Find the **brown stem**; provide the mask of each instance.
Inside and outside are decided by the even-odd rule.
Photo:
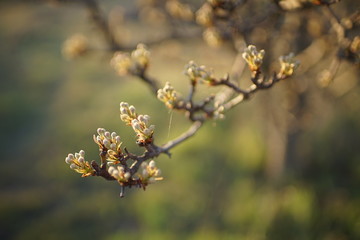
[[[107,22],[105,18],[102,14],[96,0],[83,0],[83,2],[87,9],[89,13],[91,19],[97,26],[100,29],[104,36],[112,51],[122,50],[121,49],[120,45],[116,42],[114,35]]]

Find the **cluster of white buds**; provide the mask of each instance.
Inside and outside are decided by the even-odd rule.
[[[171,109],[175,107],[177,104],[179,100],[179,94],[177,93],[169,82],[166,82],[164,88],[158,90],[157,93],[157,97],[160,101],[164,102],[167,107]]]
[[[212,83],[214,80],[213,74],[211,70],[207,70],[205,66],[204,65],[200,66],[197,65],[194,61],[190,61],[185,67],[184,73],[189,77],[193,84],[197,83],[197,81],[201,80],[208,83]]]
[[[137,118],[136,110],[134,106],[133,105],[129,106],[130,105],[126,102],[121,102],[120,105],[120,116],[121,120],[127,124],[127,125],[131,125],[132,120]]]
[[[128,125],[132,126],[133,129],[137,135],[137,142],[138,144],[143,146],[147,144],[152,143],[153,139],[153,135],[155,127],[154,125],[149,125],[149,122],[150,116],[146,115],[137,115],[136,110],[134,106],[129,106],[129,104],[125,102],[121,102],[120,105],[120,116],[121,120],[125,122]]]
[[[75,155],[70,153],[65,159],[65,162],[70,165],[70,168],[77,172],[82,174],[82,177],[85,177],[93,175],[95,172],[93,168],[91,167],[89,162],[85,161],[84,156],[85,158],[85,152],[86,151],[82,150],[79,153],[75,153]]]
[[[120,184],[123,183],[128,182],[131,176],[130,172],[125,172],[124,168],[121,166],[113,167],[115,166],[110,166],[108,169],[109,174],[115,178]]]
[[[118,163],[119,159],[122,157],[122,153],[121,146],[122,144],[120,136],[119,136],[114,132],[111,133],[103,128],[98,128],[97,131],[98,135],[96,137],[94,134],[93,138],[96,144],[98,144],[100,151],[105,151],[107,152],[106,156],[106,160],[111,162],[114,163]]]
[[[118,73],[120,75],[132,74],[137,75],[142,74],[147,68],[149,63],[149,59],[150,53],[144,44],[138,44],[136,49],[135,50],[131,52],[131,54],[123,52],[116,52],[112,58],[110,63],[113,67]]]
[[[258,71],[263,61],[263,58],[265,54],[265,52],[264,50],[260,50],[259,53],[254,45],[249,45],[248,47],[244,49],[244,54],[243,52],[242,56],[246,61],[251,71]]]
[[[150,117],[147,115],[139,115],[137,118],[132,120],[131,125],[133,129],[137,135],[137,144],[142,145],[142,146],[147,144],[152,143],[153,139],[153,135],[155,127],[154,125],[149,125],[149,121]]]
[[[141,164],[141,168],[138,174],[141,181],[144,185],[146,185],[150,183],[153,183],[157,181],[163,180],[163,178],[159,176],[161,175],[161,171],[158,167],[157,169],[154,159],[149,162],[150,163],[144,162]]]
[[[63,45],[62,52],[65,57],[69,59],[73,59],[84,55],[88,52],[89,48],[89,45],[88,40],[84,35],[80,34],[75,34],[66,40]]]
[[[288,77],[292,75],[293,75],[295,69],[297,69],[300,64],[300,62],[299,61],[294,59],[294,55],[295,54],[291,53],[288,55],[279,57],[281,68],[279,73],[280,77]]]

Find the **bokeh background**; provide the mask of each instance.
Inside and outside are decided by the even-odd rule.
[[[193,138],[173,149],[171,158],[164,156],[157,158],[157,165],[162,171],[164,180],[148,187],[146,191],[130,188],[123,199],[119,198],[119,185],[96,177],[82,178],[68,167],[64,160],[67,155],[85,149],[87,160],[98,159],[98,149],[91,139],[99,126],[119,133],[130,151],[140,153],[132,130],[119,120],[119,102],[126,101],[136,106],[139,113],[149,114],[156,127],[156,143],[161,144],[177,136],[189,127],[188,121],[179,113],[166,110],[162,103],[152,96],[148,88],[134,77],[119,77],[109,64],[112,53],[105,51],[106,45],[101,34],[89,20],[86,12],[81,4],[61,4],[38,1],[1,1],[0,6],[0,113],[1,117],[0,218],[0,239],[258,239],[318,239],[335,240],[360,239],[360,109],[359,66],[343,60],[335,77],[330,83],[323,84],[320,79],[322,71],[328,68],[336,53],[336,38],[320,8],[281,14],[280,28],[275,31],[265,22],[250,31],[248,41],[267,51],[268,59],[264,69],[270,71],[279,67],[274,63],[280,55],[293,51],[302,63],[295,77],[278,84],[269,91],[258,92],[255,97],[227,113],[225,120],[208,122]],[[201,36],[201,28],[191,28],[195,36],[191,38],[166,40],[150,45],[151,61],[149,75],[156,77],[162,84],[169,80],[185,96],[189,86],[188,79],[182,74],[184,66],[190,59],[214,69],[215,75],[220,77],[231,71],[237,53],[227,43],[217,48],[207,46]],[[134,45],[138,42],[161,38],[168,30],[167,24],[142,20],[132,17],[138,5],[133,1],[101,1],[101,9],[119,23],[118,36],[125,44]],[[67,61],[62,55],[62,45],[66,38],[75,33],[87,35],[92,46],[98,49],[81,58]],[[341,16],[347,16],[360,6],[356,1],[343,1],[332,8]],[[201,86],[200,95],[222,90]],[[244,69],[240,84],[248,85],[248,71]],[[259,12],[264,1],[258,1]],[[199,1],[194,1],[195,6],[200,6]]]

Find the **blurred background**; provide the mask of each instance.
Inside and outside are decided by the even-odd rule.
[[[278,84],[270,90],[258,92],[253,98],[227,113],[224,120],[210,121],[192,138],[172,150],[172,157],[161,156],[156,160],[165,180],[148,187],[145,191],[134,188],[127,190],[125,198],[119,199],[119,184],[94,177],[84,178],[72,171],[64,161],[67,154],[85,150],[87,160],[98,160],[98,148],[91,139],[99,126],[117,132],[130,152],[141,153],[132,130],[119,120],[119,102],[124,101],[134,105],[139,113],[149,114],[155,127],[156,144],[164,143],[185,131],[191,125],[181,113],[169,111],[154,97],[146,86],[133,76],[119,77],[109,64],[112,55],[101,32],[89,18],[88,11],[82,2],[40,1],[0,1],[0,111],[1,115],[0,220],[0,235],[1,239],[201,239],[316,239],[337,240],[360,239],[360,117],[359,58],[343,58],[333,78],[332,73],[338,51],[337,35],[330,18],[320,5],[286,12],[271,2],[258,0],[245,4],[240,11],[245,28],[238,44],[243,47],[249,42],[266,51],[265,73],[270,74],[279,68],[277,57],[293,51],[302,64],[294,77]],[[190,60],[213,69],[215,76],[220,77],[237,69],[242,70],[239,79],[241,85],[249,86],[249,72],[225,33],[208,35],[202,33],[208,29],[190,22],[177,22],[169,24],[161,8],[150,8],[155,1],[101,1],[101,10],[115,34],[115,38],[124,46],[131,47],[140,42],[149,42],[151,61],[148,72],[162,84],[169,80],[176,89],[186,95],[190,81],[183,74],[184,65]],[[69,36],[80,33],[87,37],[90,49],[85,56],[70,59],[62,54],[64,42]],[[344,23],[359,6],[358,1],[343,1],[331,7]],[[222,89],[200,86],[199,94],[204,96]],[[201,7],[203,1],[188,1],[193,11]],[[350,40],[359,35],[358,26],[348,33]],[[269,10],[266,20],[251,20],[264,12]],[[175,29],[186,36],[166,38]]]

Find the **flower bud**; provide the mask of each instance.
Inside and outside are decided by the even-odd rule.
[[[103,128],[99,128],[98,127],[97,132],[100,136],[103,136],[105,131],[105,129]]]
[[[71,164],[73,160],[71,158],[67,157],[66,156],[65,161],[67,164]]]
[[[78,161],[80,164],[84,164],[85,161],[83,157],[80,157],[78,160]]]
[[[129,108],[129,110],[131,114],[131,115],[135,115],[135,111],[136,111],[135,107],[131,105]]]
[[[103,141],[103,145],[107,148],[109,149],[110,148],[110,144],[109,140],[105,139]]]
[[[79,154],[80,154],[81,157],[84,157],[85,153],[85,151],[84,150],[80,150]]]
[[[124,177],[127,181],[131,176],[132,175],[128,172],[127,171],[124,175]]]
[[[73,162],[70,166],[71,170],[72,168],[73,170],[78,168],[79,167],[75,164]]]
[[[155,168],[156,166],[156,164],[154,160],[151,160],[149,163],[149,167],[151,168]]]

